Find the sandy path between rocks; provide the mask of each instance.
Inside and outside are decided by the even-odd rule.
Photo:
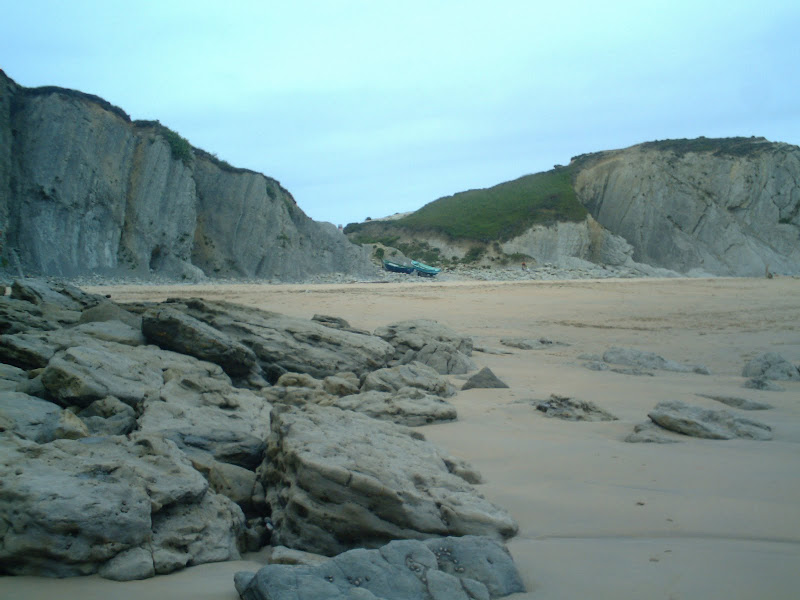
[[[422,428],[428,438],[473,463],[486,477],[481,492],[509,510],[520,525],[520,534],[508,544],[530,592],[510,598],[553,599],[796,599],[800,585],[800,383],[781,382],[784,392],[760,392],[742,388],[744,362],[762,351],[777,351],[796,364],[800,363],[800,279],[654,279],[540,282],[429,282],[408,284],[128,286],[89,288],[122,302],[198,296],[233,301],[306,318],[318,313],[344,317],[355,327],[370,329],[402,319],[430,317],[474,337],[476,345],[501,349],[500,337],[549,338],[569,345],[529,351],[510,349],[512,355],[474,353],[476,364],[489,367],[511,387],[507,390],[468,390],[452,399],[459,412],[458,422]],[[126,599],[141,598],[236,600],[231,578],[236,570],[258,568],[258,556],[249,561],[206,565],[141,582],[115,583],[95,577],[54,580],[26,577],[0,577],[0,598]],[[709,408],[725,407],[696,393],[736,396],[771,403],[774,410],[739,413],[772,426],[773,441],[718,441],[691,439],[677,445],[629,444],[621,441],[659,400],[677,399]],[[591,371],[582,366],[581,354],[599,354],[614,345],[652,351],[676,361],[706,365],[713,374],[655,372],[653,377]],[[546,418],[526,401],[547,398],[552,392],[595,402],[621,419],[604,423],[572,423]]]

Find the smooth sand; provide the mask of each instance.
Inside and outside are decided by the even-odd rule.
[[[800,383],[781,382],[784,392],[759,392],[742,388],[741,370],[746,360],[763,351],[777,351],[796,364],[800,362],[800,279],[772,279],[654,279],[512,283],[415,281],[407,284],[184,286],[91,288],[122,302],[197,296],[229,300],[306,318],[318,313],[343,317],[357,327],[369,329],[407,318],[431,318],[474,337],[477,345],[501,349],[500,337],[547,337],[570,345],[504,355],[474,353],[476,364],[489,367],[511,387],[507,390],[469,390],[452,399],[459,412],[458,422],[422,428],[427,438],[474,464],[486,477],[481,492],[507,509],[520,524],[520,534],[507,543],[530,591],[513,599],[797,599],[800,591]],[[141,582],[115,583],[95,577],[54,580],[26,577],[0,577],[0,599],[92,599],[104,598],[237,599],[231,580],[235,570],[258,568],[256,561],[202,566]],[[687,439],[681,444],[628,444],[622,440],[659,400],[677,399],[711,408],[726,408],[695,393],[736,396],[767,402],[775,407],[767,411],[734,411],[772,426],[775,439],[766,442]],[[659,372],[652,377],[588,371],[577,357],[584,353],[600,354],[613,344],[651,351],[670,359],[708,366],[712,376]],[[524,401],[547,398],[552,392],[592,401],[621,418],[614,423],[577,423],[548,419]]]

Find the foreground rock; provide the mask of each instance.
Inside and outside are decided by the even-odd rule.
[[[570,421],[609,421],[618,420],[615,416],[601,408],[591,401],[583,401],[568,397],[552,394],[548,400],[535,403],[536,409],[542,412],[547,416]]]
[[[680,372],[692,372],[707,375],[710,373],[706,367],[698,365],[685,365],[662,357],[654,353],[627,348],[612,347],[604,353],[602,358],[606,363],[627,365],[632,367]]]
[[[508,537],[516,533],[517,525],[504,510],[490,503],[448,467],[447,457],[412,430],[337,408],[314,406],[277,406],[272,415],[272,432],[268,441],[267,456],[259,471],[272,511],[274,543],[321,554],[334,555],[358,546],[374,548],[395,539],[422,539],[435,536],[475,534]]]
[[[225,497],[211,492],[205,479],[194,469],[174,444],[159,437],[135,434],[129,438],[88,438],[81,440],[59,440],[44,445],[5,434],[0,437],[0,521],[3,525],[3,543],[0,547],[0,562],[4,573],[64,577],[99,572],[112,579],[136,579],[173,571],[193,564],[238,558],[237,540],[245,523],[241,510]]]
[[[441,374],[462,374],[475,370],[476,366],[470,357],[472,353],[472,339],[458,334],[451,329],[434,321],[421,319],[396,323],[376,329],[375,335],[387,341],[395,348],[394,359],[397,364],[406,364],[415,361],[428,365]]]
[[[764,424],[737,416],[726,410],[711,410],[689,405],[679,401],[660,402],[648,415],[653,422],[666,429],[689,436],[711,439],[729,439],[740,438],[758,440],[772,440],[771,428]]]
[[[394,541],[376,550],[353,550],[339,555],[321,564],[296,566],[281,564],[268,565],[255,573],[239,572],[235,578],[236,588],[243,600],[341,600],[359,598],[367,600],[464,600],[498,598],[526,590],[507,550],[496,541],[486,537],[466,536],[430,540],[423,542],[410,540]]]
[[[800,381],[800,368],[793,365],[780,354],[770,352],[761,354],[750,360],[745,366],[741,376],[756,379],[782,380],[791,381]]]
[[[413,388],[442,397],[450,397],[455,395],[455,388],[447,379],[439,375],[436,370],[422,363],[416,361],[406,364],[377,370],[365,376],[361,389],[365,391],[395,392],[404,388]]]

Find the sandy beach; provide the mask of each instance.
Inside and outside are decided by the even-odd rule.
[[[355,327],[371,330],[398,320],[432,318],[473,337],[476,347],[513,352],[509,355],[475,351],[473,358],[479,367],[489,366],[510,389],[461,391],[452,401],[459,413],[458,421],[421,428],[427,438],[472,463],[485,476],[480,492],[509,511],[520,525],[520,533],[507,543],[529,591],[512,599],[795,599],[800,588],[800,382],[779,382],[784,392],[743,389],[742,368],[747,360],[763,352],[774,351],[800,365],[800,278],[720,279],[654,279],[506,282],[436,282],[324,285],[250,285],[122,286],[86,288],[121,302],[190,297],[222,299],[300,317],[324,314],[345,318]],[[256,570],[259,556],[245,561],[205,565],[144,581],[119,583],[91,577],[57,580],[27,577],[0,577],[0,596],[3,600],[149,598],[235,600],[232,579],[236,570]],[[677,444],[633,444],[622,441],[660,400],[678,400],[716,410],[726,406],[696,394],[733,396],[770,403],[773,409],[755,412],[731,411],[771,426],[774,437],[771,441],[686,439]],[[613,345],[651,351],[671,360],[707,366],[712,375],[655,371],[652,377],[588,370],[579,355],[601,354]],[[555,394],[591,401],[620,418],[612,422],[569,422],[547,418],[529,403]],[[538,350],[520,350],[501,346],[502,337],[546,338],[566,344]],[[465,377],[450,376],[458,388]]]

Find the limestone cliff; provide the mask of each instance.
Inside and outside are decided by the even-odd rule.
[[[701,138],[647,143],[625,149],[575,157],[570,165],[575,171],[575,190],[579,199],[602,226],[624,239],[633,247],[633,260],[682,272],[699,271],[718,275],[763,276],[767,267],[773,272],[800,275],[800,147],[769,142],[761,138],[734,138],[717,140]]]
[[[156,122],[132,122],[126,113],[95,96],[58,88],[23,88],[0,72],[0,222],[2,254],[6,268],[32,274],[71,276],[94,273],[148,276],[152,274],[189,279],[208,277],[254,277],[293,280],[320,273],[341,272],[366,275],[374,269],[365,251],[349,242],[333,225],[315,222],[306,216],[279,182],[258,173],[233,167],[198,149]]]

